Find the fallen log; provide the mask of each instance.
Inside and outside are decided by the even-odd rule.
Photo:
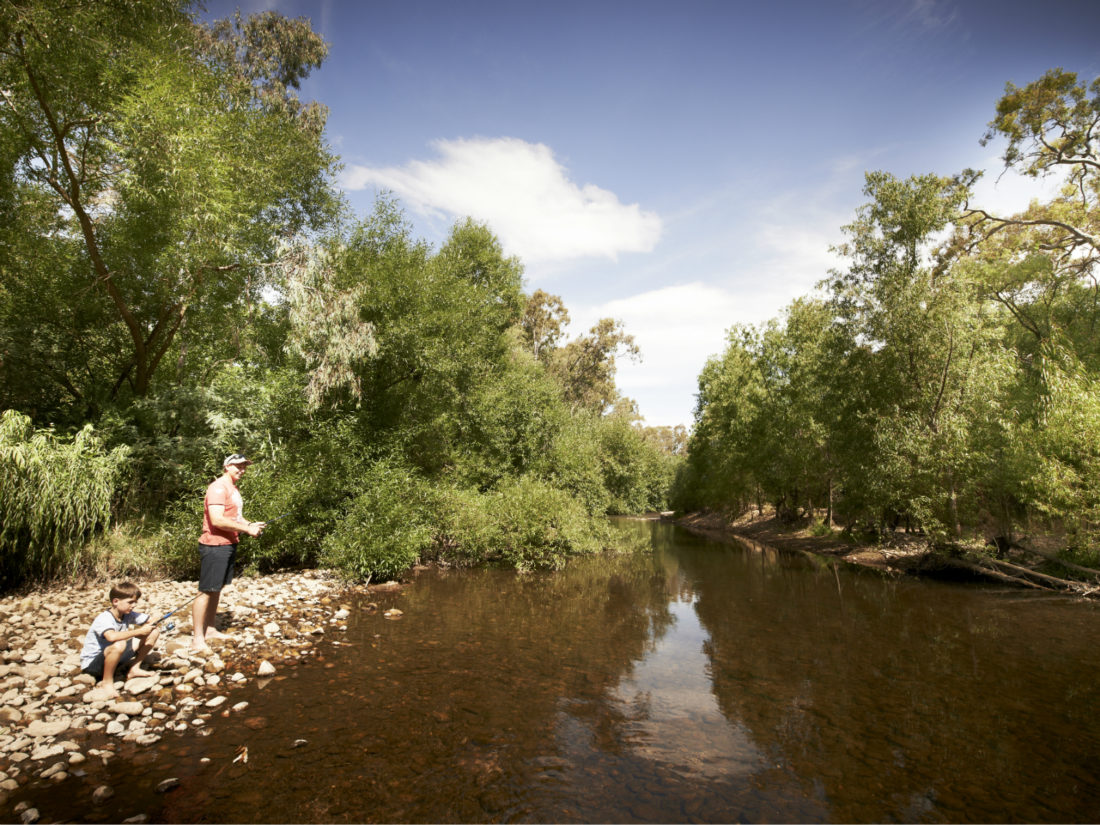
[[[1010,546],[1014,547],[1037,556],[1059,564],[1069,569],[1089,575],[1100,579],[1100,571],[1073,563],[1060,558],[1055,555],[1014,541]]]
[[[979,575],[989,576],[999,580],[1031,588],[1050,591],[1055,589],[1045,585],[1016,576],[1010,575],[984,563],[978,564],[974,564],[957,559],[956,563],[968,570]]]
[[[1066,591],[1083,596],[1093,596],[1100,595],[1100,588],[1083,582],[1058,578],[1000,560],[985,558],[979,560],[977,567],[1000,579],[1026,585],[1037,589]],[[1006,571],[1017,574],[1015,576]],[[1039,581],[1030,581],[1034,579]]]

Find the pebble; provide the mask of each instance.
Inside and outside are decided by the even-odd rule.
[[[34,808],[26,808],[20,815],[21,822],[26,823],[35,823],[40,819],[40,815],[38,809]]]
[[[58,720],[59,721],[49,722],[36,720],[31,722],[26,729],[27,735],[35,737],[49,737],[56,736],[70,728],[72,722],[68,719]]]
[[[47,587],[31,597],[0,596],[0,754],[0,806],[10,806],[6,798],[33,778],[59,783],[74,772],[82,777],[90,759],[105,764],[116,755],[119,739],[142,746],[154,745],[166,731],[211,734],[210,710],[229,708],[229,690],[248,682],[252,666],[267,683],[275,673],[273,662],[288,662],[311,655],[326,628],[351,616],[351,606],[327,595],[340,586],[336,577],[326,572],[304,571],[236,581],[221,604],[232,617],[234,641],[213,642],[214,650],[200,656],[189,652],[189,621],[184,618],[177,636],[160,641],[157,655],[146,665],[155,675],[130,678],[113,686],[124,695],[108,695],[109,689],[80,671],[79,650],[89,624],[104,608],[107,585]],[[177,605],[194,594],[196,582],[142,581],[143,601],[156,611],[166,604]],[[25,821],[37,821],[39,814],[27,804],[13,814],[11,806],[0,821],[10,821],[21,812]],[[240,700],[222,714],[243,711],[249,704]],[[96,789],[98,805],[111,791],[107,785]],[[251,727],[261,727],[267,719],[244,720]],[[126,821],[149,821],[146,813]]]
[[[145,710],[144,706],[141,702],[133,701],[121,701],[116,702],[109,706],[109,710],[114,713],[126,714],[130,716],[139,715]]]
[[[101,785],[94,790],[92,795],[93,803],[97,805],[101,805],[107,800],[114,796],[114,792],[113,788],[107,785]]]
[[[156,787],[156,791],[159,793],[164,793],[173,789],[179,786],[180,780],[175,777],[171,777],[160,782]]]

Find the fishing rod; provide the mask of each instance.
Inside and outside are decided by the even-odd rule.
[[[174,609],[152,622],[152,626],[156,626],[191,603],[201,595],[201,591]],[[170,623],[167,627],[168,631],[174,629],[174,623]],[[148,618],[146,621],[141,623],[143,626],[149,622]]]

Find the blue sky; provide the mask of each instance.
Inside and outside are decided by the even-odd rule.
[[[901,177],[921,173],[952,174],[966,167],[988,170],[975,202],[1002,211],[1021,208],[1043,188],[1000,174],[999,145],[978,143],[1007,81],[1023,86],[1050,68],[1063,67],[1090,81],[1100,75],[1100,1],[866,0],[772,2],[499,2],[246,0],[207,3],[209,18],[273,8],[291,17],[306,16],[330,44],[330,58],[303,85],[302,98],[319,100],[331,108],[326,137],[345,165],[339,182],[358,213],[369,213],[379,189],[396,193],[420,237],[438,245],[454,222],[469,214],[489,224],[508,251],[524,261],[527,291],[540,288],[563,297],[577,335],[606,315],[620,319],[642,348],[641,362],[619,364],[618,383],[651,425],[691,424],[697,375],[708,357],[720,353],[730,325],[769,321],[841,263],[828,252],[861,203],[864,171],[882,169]]]

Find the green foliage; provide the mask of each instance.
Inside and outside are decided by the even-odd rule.
[[[327,55],[327,46],[305,21],[270,12],[200,25],[187,4],[165,0],[73,0],[62,15],[46,0],[28,0],[0,11],[0,352],[0,404],[73,429],[93,420],[105,446],[81,447],[81,455],[128,456],[126,476],[93,475],[143,550],[127,555],[126,570],[147,556],[152,566],[194,576],[203,493],[228,452],[246,452],[255,462],[242,485],[247,519],[262,520],[289,513],[258,539],[243,539],[240,561],[252,570],[325,562],[353,577],[394,576],[428,552],[526,567],[558,567],[566,557],[600,547],[603,515],[659,507],[675,465],[678,435],[644,436],[614,384],[615,359],[638,351],[619,323],[607,318],[573,341],[561,340],[568,314],[560,297],[522,292],[522,263],[506,254],[488,226],[461,219],[438,250],[415,238],[396,201],[384,196],[365,220],[352,219],[330,181],[335,162],[323,140],[325,108],[297,99],[301,82]],[[76,546],[103,522],[61,522],[56,534],[6,518],[5,536],[25,535],[33,555]],[[68,493],[79,499],[87,492],[76,482]]]
[[[433,538],[432,519],[434,512],[432,488],[407,466],[387,461],[380,461],[371,465],[357,482],[357,491],[347,503],[344,513],[335,526],[324,538],[320,561],[351,578],[365,579],[372,575],[382,579],[396,577],[414,564],[429,547]]]
[[[13,404],[35,401],[73,422],[100,414],[106,406],[147,395],[170,364],[177,379],[189,377],[195,354],[229,357],[235,348],[224,332],[227,313],[243,315],[268,284],[278,236],[321,228],[330,219],[335,201],[328,182],[333,162],[316,129],[305,128],[297,110],[265,93],[272,85],[237,61],[280,64],[282,85],[295,85],[319,59],[316,34],[262,29],[243,52],[203,52],[211,43],[186,15],[187,4],[157,0],[110,2],[76,0],[60,15],[52,2],[5,5],[0,77],[6,105],[0,108],[0,166],[10,212],[21,213],[0,230],[14,241],[11,256],[0,255],[0,275],[11,302],[0,308],[0,340],[23,341],[6,355],[1,368]],[[17,379],[20,373],[45,364],[53,386],[48,394]]]
[[[35,430],[29,418],[13,410],[5,410],[0,417],[0,586],[8,589],[24,580],[71,572],[78,559],[82,543],[94,532],[107,526],[118,484],[125,470],[126,448],[106,451],[89,424],[68,440],[48,430]]]
[[[505,481],[498,489],[485,493],[454,489],[444,496],[441,506],[442,539],[445,557],[468,563],[490,562],[520,569],[558,569],[572,556],[595,553],[609,544],[608,526],[592,518],[580,503],[563,491],[530,477]]]

